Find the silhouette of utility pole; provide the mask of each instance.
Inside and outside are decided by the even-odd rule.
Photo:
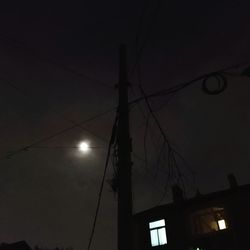
[[[119,61],[119,81],[118,86],[119,94],[118,117],[118,250],[130,250],[133,248],[132,231],[132,202],[131,179],[131,165],[132,167],[131,156],[132,147],[131,140],[129,130],[129,118],[128,95],[128,78],[127,67],[126,48],[125,44],[120,46]]]

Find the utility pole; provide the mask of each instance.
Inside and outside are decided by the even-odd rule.
[[[131,179],[131,165],[132,167],[131,156],[132,147],[131,140],[129,130],[129,118],[128,95],[128,79],[126,51],[126,46],[121,44],[119,55],[119,79],[118,88],[119,94],[118,117],[118,250],[133,250],[132,218],[132,202]]]

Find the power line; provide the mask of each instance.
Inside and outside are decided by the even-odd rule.
[[[92,121],[105,115],[116,110],[116,108],[112,108],[114,109],[111,109],[96,115],[85,120],[76,124],[61,130],[55,133],[48,136],[42,138],[29,144],[14,151],[10,153],[5,156],[1,157],[0,160],[4,160],[9,159],[15,155],[20,153],[28,151],[31,148],[42,143],[50,140],[71,130],[88,122]]]
[[[94,133],[85,127],[82,126],[82,123],[78,123],[71,120],[57,112],[58,111],[52,110],[50,108],[50,111],[61,117],[64,120],[73,124],[76,127],[72,127],[74,128],[78,127],[88,132],[98,138],[102,140],[103,142],[107,143],[107,140],[101,136],[100,136],[95,133]],[[30,96],[24,91],[22,89],[18,87],[11,81],[10,80],[3,77],[0,77],[0,81],[1,80],[6,84],[15,90],[29,100],[30,100]],[[29,145],[25,147],[23,149],[27,150],[27,148],[28,146],[28,149],[70,149],[76,149],[80,147],[72,146],[52,146],[54,147],[48,146],[30,146],[30,148]],[[16,154],[16,150],[7,155],[7,158],[11,158],[13,155],[11,155],[15,152]],[[140,157],[134,152],[133,151],[133,155],[139,159]],[[92,148],[103,148],[101,147],[89,147]],[[144,116],[145,118],[145,115],[142,110],[141,110]],[[111,109],[110,112],[114,110],[116,109]],[[11,151],[10,149],[9,152]]]
[[[13,38],[7,37],[6,35],[0,34],[0,36],[15,45],[19,48],[22,48],[32,56],[42,61],[45,61],[53,64],[63,69],[64,70],[89,80],[98,84],[101,85],[111,88],[113,86],[110,86],[96,79],[92,78],[85,74],[78,72],[64,64],[60,63],[57,62],[49,58],[47,58],[38,54],[31,49],[26,47],[24,43],[17,40]],[[103,141],[107,141],[104,138],[91,131],[87,128],[81,126],[81,124],[77,123],[70,119],[69,119],[55,111],[51,110],[49,111],[52,111],[58,115],[64,120],[71,123],[71,124],[76,125],[80,128],[92,134]],[[14,89],[23,95],[23,96],[28,97],[26,93],[20,88],[18,87],[10,81],[8,79],[1,77],[0,79],[2,80]]]
[[[146,119],[146,126],[144,134],[144,143],[143,141],[144,151],[145,163],[146,167],[148,165],[147,148],[147,142],[148,124],[150,116],[152,116],[160,132],[163,137],[163,143],[160,148],[156,161],[156,168],[155,172],[154,177],[156,180],[158,174],[161,169],[161,164],[164,157],[164,165],[167,161],[168,171],[167,172],[166,185],[164,189],[164,192],[160,200],[159,204],[161,203],[165,196],[168,189],[169,181],[173,178],[175,179],[174,173],[174,169],[175,167],[178,174],[176,180],[178,182],[182,183],[183,187],[183,190],[185,190],[185,186],[181,176],[180,170],[178,168],[177,163],[175,157],[175,151],[170,144],[159,122],[150,105],[146,95],[142,88],[142,84],[140,68],[140,63],[138,63],[138,65],[136,69],[138,77],[139,85],[142,95],[143,96],[149,111],[149,114]],[[166,148],[168,151],[168,155],[167,160],[165,158],[165,152]],[[170,95],[170,99],[169,97],[167,101],[168,103],[170,100],[176,93]],[[145,115],[140,106],[140,102],[136,104],[139,105],[141,111],[144,117],[145,117]],[[167,144],[167,148],[166,147]]]
[[[110,89],[115,88],[112,86],[107,84],[84,73],[78,71],[74,69],[63,63],[57,61],[53,59],[46,57],[45,56],[38,53],[32,49],[28,47],[27,46],[26,44],[12,37],[0,33],[0,37],[5,40],[12,44],[13,45],[17,48],[22,49],[31,56],[35,58],[40,61],[49,63],[55,66],[56,66],[64,71],[72,74],[76,76],[87,80],[100,86],[109,88]]]
[[[227,80],[224,75],[227,71],[248,65],[250,64],[250,62],[245,62],[226,67],[220,70],[205,74],[194,79],[188,82],[181,83],[167,89],[148,95],[145,94],[141,86],[140,74],[139,77],[139,87],[141,87],[142,96],[130,102],[131,105],[140,102],[141,100],[145,100],[149,110],[157,125],[164,139],[161,151],[157,161],[158,161],[157,166],[159,166],[159,162],[161,157],[161,153],[165,146],[165,141],[168,146],[168,164],[169,168],[168,176],[166,184],[165,191],[160,201],[160,204],[164,198],[166,194],[169,183],[168,184],[170,177],[176,178],[177,183],[178,181],[182,186],[184,193],[185,191],[185,187],[184,180],[182,176],[181,172],[178,166],[176,157],[180,158],[180,159],[185,165],[190,172],[193,178],[193,184],[196,185],[195,175],[193,171],[190,166],[186,164],[186,161],[182,155],[172,148],[166,137],[165,133],[162,128],[150,105],[148,100],[149,98],[162,96],[169,95],[171,99],[181,90],[185,88],[198,81],[202,80],[202,86],[204,91],[209,94],[217,94],[221,92],[226,88],[227,84]],[[207,82],[210,78],[214,78],[218,84],[218,88],[214,90],[210,90],[206,85]],[[174,166],[176,169],[177,173],[176,177],[174,175]]]
[[[193,79],[193,80],[179,84],[176,85],[167,89],[155,92],[149,95],[143,95],[137,99],[133,100],[129,103],[130,105],[135,104],[143,100],[144,100],[155,97],[163,96],[167,95],[172,94],[183,89],[192,84],[207,77],[214,76],[212,75],[220,74],[224,71],[235,69],[240,67],[245,66],[250,64],[250,62],[244,62],[246,63],[242,63],[227,67],[224,68],[220,70],[205,74]],[[59,131],[58,132],[51,135],[43,138],[37,141],[19,149],[14,152],[9,154],[6,156],[2,158],[0,158],[0,160],[4,158],[4,159],[9,158],[16,154],[27,150],[31,147],[43,142],[47,141],[68,131],[75,128],[80,126],[85,123],[95,119],[106,114],[115,110],[117,108],[112,109],[104,112],[100,114],[83,121],[79,123],[77,123],[72,126]]]
[[[152,117],[154,120],[163,138],[163,143],[158,157],[157,164],[159,170],[159,168],[162,155],[165,151],[165,147],[167,144],[168,158],[168,162],[169,172],[166,184],[167,185],[171,176],[170,175],[170,170],[174,175],[174,170],[175,168],[177,172],[177,176],[175,177],[173,176],[177,183],[179,182],[182,186],[183,191],[185,192],[185,187],[184,180],[176,160],[176,150],[172,148],[172,147],[157,117],[154,113],[148,100],[147,96],[144,91],[141,85],[140,87],[141,91],[143,96],[144,96],[145,101],[150,113],[151,113]],[[161,201],[162,201],[164,197],[164,195],[162,199],[161,197]],[[167,186],[165,188],[166,191],[167,187]],[[178,155],[180,155],[179,152]]]
[[[93,132],[89,129],[78,124],[74,121],[68,118],[56,111],[52,109],[50,109],[50,112],[52,112],[57,115],[65,121],[77,126],[78,127],[85,131],[93,135],[97,138],[102,140],[102,141],[106,142],[106,139],[105,139],[101,136]],[[10,80],[3,77],[0,77],[0,81],[1,80],[7,85],[14,89],[19,93],[25,97],[32,105],[34,101],[35,100],[30,101],[30,96],[24,91],[20,88],[18,87],[11,81]],[[41,111],[36,109],[36,112],[40,112],[41,114]],[[36,103],[38,103],[37,100],[36,101],[35,99]],[[33,105],[32,106],[33,108]]]
[[[158,14],[160,10],[160,8],[163,2],[162,0],[157,0],[157,5],[152,15],[151,16],[151,21],[147,27],[146,28],[146,36],[140,48],[138,48],[139,42],[139,36],[141,32],[143,25],[144,18],[146,10],[146,4],[145,6],[142,13],[139,23],[138,29],[136,35],[136,55],[135,62],[132,68],[130,73],[133,74],[135,71],[138,65],[139,64],[143,54],[143,52],[151,35],[153,31],[153,28],[157,19]]]
[[[142,114],[145,120],[146,120],[146,124],[144,132],[143,143],[144,152],[144,156],[146,168],[148,167],[148,163],[147,148],[147,142],[148,132],[151,128],[150,123],[151,114],[145,114],[143,109],[140,104],[142,103],[136,103],[138,104],[137,106]],[[135,70],[137,74],[137,77],[139,86],[143,85],[142,84],[141,71],[141,65],[139,61],[138,60],[137,68],[136,66]],[[133,87],[133,85],[131,88],[134,95],[135,97],[135,91]],[[151,130],[151,140],[152,138],[152,134],[153,134]],[[154,143],[155,145],[155,141],[153,141]]]
[[[223,74],[227,74],[227,71],[240,68],[241,67],[246,66],[250,64],[250,61],[245,61],[247,62],[237,64],[223,68],[219,70],[204,74],[193,79],[189,81],[177,84],[169,88],[157,91],[150,94],[146,96],[147,99],[153,98],[170,95],[182,90],[191,85],[198,82],[199,81],[203,80],[203,83],[206,83],[207,79],[211,77],[215,77],[215,78],[219,77],[223,77],[223,79],[225,79],[223,75]],[[145,98],[146,97],[142,95],[142,96],[135,99],[129,102],[130,106],[141,101],[145,100]],[[223,85],[217,87],[219,88],[215,90],[216,93],[220,93],[220,90],[223,89]],[[243,75],[238,75],[241,76]]]
[[[115,141],[116,131],[117,126],[118,116],[116,115],[115,121],[113,125],[112,131],[109,143],[108,150],[106,158],[104,170],[103,175],[101,182],[100,188],[97,201],[97,205],[93,222],[90,238],[88,244],[87,250],[90,250],[93,239],[96,226],[97,219],[100,207],[101,200],[103,191],[104,183],[108,166],[110,156],[111,148]]]

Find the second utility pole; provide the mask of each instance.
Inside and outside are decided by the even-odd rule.
[[[131,179],[131,168],[132,164],[131,159],[131,150],[132,152],[131,140],[129,130],[129,118],[128,95],[128,79],[127,66],[126,49],[125,45],[120,45],[119,62],[119,81],[118,86],[119,94],[118,117],[118,250],[133,250],[132,218],[132,202]]]

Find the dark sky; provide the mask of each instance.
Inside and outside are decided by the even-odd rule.
[[[25,239],[30,245],[55,246],[72,246],[77,250],[86,248],[89,237],[107,149],[107,145],[114,117],[114,111],[83,125],[92,133],[78,127],[38,145],[46,147],[65,146],[65,149],[33,148],[6,159],[7,154],[71,126],[71,121],[80,122],[113,108],[117,103],[117,92],[114,88],[118,78],[118,47],[122,41],[128,45],[129,68],[134,64],[136,56],[136,36],[140,47],[144,47],[140,62],[142,83],[147,93],[163,89],[211,71],[250,60],[249,1],[158,1],[94,1],[86,1],[47,4],[42,1],[27,4],[13,1],[9,6],[1,4],[0,13],[0,86],[1,90],[0,107],[1,144],[0,193],[1,200],[0,213],[0,242],[11,242]],[[199,83],[188,88],[177,95],[156,113],[173,146],[183,155],[195,174],[196,184],[203,193],[227,188],[226,174],[233,171],[242,185],[250,181],[250,158],[248,150],[250,146],[249,79],[245,77],[228,77],[228,88],[220,95],[210,96],[203,93]],[[152,120],[148,146],[150,163],[147,169],[137,156],[143,157],[143,142],[145,121],[137,106],[131,110],[131,131],[135,155],[133,155],[134,211],[140,211],[157,205],[164,191],[166,165],[161,167],[157,176],[155,168],[156,158],[154,152],[160,147],[159,134]],[[92,249],[116,249],[116,202],[109,186],[105,185],[103,198]],[[92,146],[101,147],[92,150],[88,155],[81,155],[74,147],[82,140],[88,140]],[[181,163],[182,174],[188,177],[190,195],[195,189],[191,174]],[[131,99],[138,95],[138,79],[132,73],[129,78],[136,95],[130,95]],[[151,102],[154,111],[167,102],[165,97]],[[112,167],[107,176],[112,177]],[[168,192],[165,201],[171,197]]]

